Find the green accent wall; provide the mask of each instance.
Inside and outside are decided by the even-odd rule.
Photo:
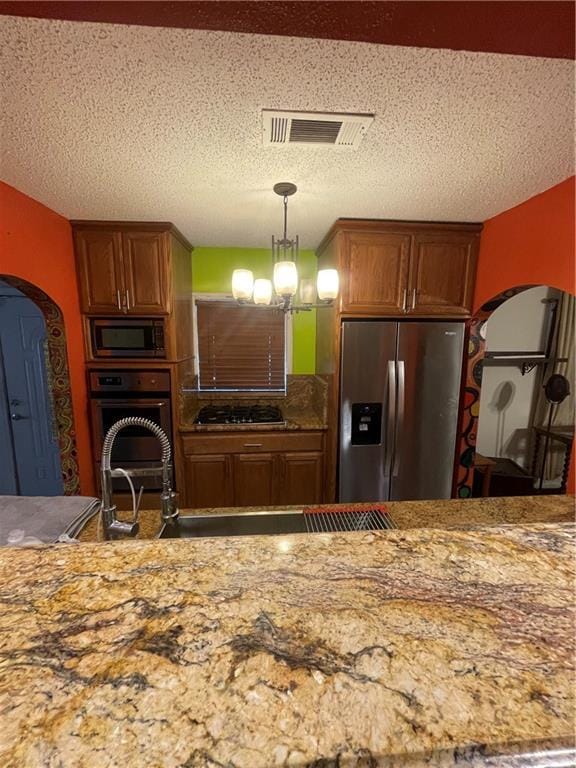
[[[192,256],[192,269],[193,291],[197,293],[231,293],[231,278],[233,270],[237,268],[245,268],[253,271],[255,278],[271,278],[273,269],[272,255],[269,249],[230,248],[216,247],[195,247]],[[316,309],[309,312],[294,313],[293,318],[293,345],[292,374],[313,374],[315,369]],[[299,257],[299,278],[314,278],[317,270],[317,260],[313,251],[301,251]]]

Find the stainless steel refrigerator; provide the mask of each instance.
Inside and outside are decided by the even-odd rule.
[[[343,502],[450,498],[452,485],[463,354],[464,324],[460,322],[438,322],[357,320],[343,322],[340,393],[339,500]]]

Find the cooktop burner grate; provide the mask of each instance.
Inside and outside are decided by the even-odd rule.
[[[260,423],[264,424],[277,423],[283,423],[284,421],[282,413],[279,407],[275,406],[253,404],[251,405],[209,405],[202,408],[195,419],[194,423],[203,425],[208,424],[247,424]]]

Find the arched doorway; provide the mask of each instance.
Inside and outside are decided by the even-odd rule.
[[[69,495],[76,495],[80,492],[76,439],[72,406],[70,379],[68,364],[65,331],[62,311],[46,293],[36,286],[16,276],[0,274],[0,280],[18,290],[33,302],[41,311],[45,319],[47,334],[47,370],[49,386],[52,398],[56,429],[60,451],[60,457],[64,494]]]
[[[482,390],[482,383],[486,346],[485,334],[486,324],[494,312],[506,302],[519,294],[537,287],[533,285],[523,285],[506,290],[484,304],[470,322],[462,409],[460,421],[457,467],[455,486],[456,497],[469,498],[473,493],[474,463],[478,431],[478,423]]]

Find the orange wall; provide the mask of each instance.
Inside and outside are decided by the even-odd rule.
[[[84,357],[81,318],[77,292],[71,228],[67,220],[33,199],[0,181],[0,273],[20,277],[39,287],[59,306],[64,316],[78,453],[81,493],[92,495],[94,491],[88,419],[88,403],[84,372]]]
[[[476,310],[485,302],[504,290],[521,285],[546,285],[575,293],[575,177],[571,177],[558,185],[485,222],[482,234],[474,305]]]
[[[474,306],[477,310],[484,303],[506,289],[523,285],[547,285],[575,294],[575,177],[571,177],[563,182],[511,209],[504,212],[487,221],[482,232]],[[573,451],[568,484],[568,491],[574,494],[576,487],[576,457]]]

